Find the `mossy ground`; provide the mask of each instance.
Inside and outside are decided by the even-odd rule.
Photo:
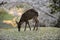
[[[10,28],[0,29],[0,40],[60,40],[60,28],[50,27],[39,27],[38,31],[34,31],[32,30],[30,31],[28,27],[26,31],[24,31],[24,28],[21,28],[21,31],[19,32],[18,33],[17,28]],[[33,29],[33,28],[32,27],[32,29]]]

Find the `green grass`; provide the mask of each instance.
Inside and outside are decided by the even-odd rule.
[[[4,20],[11,20],[15,17],[14,16],[10,14],[5,10],[2,8],[0,8],[0,22],[2,22]]]
[[[39,27],[38,31],[34,31],[32,30],[30,31],[28,27],[26,31],[25,30],[25,33],[23,29],[25,28],[21,28],[21,31],[19,32],[18,33],[17,28],[10,28],[0,29],[0,39],[3,40],[60,40],[60,28],[48,27]],[[33,28],[32,27],[32,29],[33,29]]]

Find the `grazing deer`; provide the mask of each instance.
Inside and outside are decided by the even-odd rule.
[[[22,14],[21,18],[19,22],[16,21],[18,27],[18,31],[20,31],[21,25],[21,24],[25,22],[25,27],[24,32],[26,29],[27,23],[28,25],[30,30],[31,30],[30,23],[29,25],[29,20],[32,19],[35,21],[35,25],[33,31],[34,29],[35,31],[35,26],[37,26],[38,26],[38,22],[39,22],[37,18],[38,16],[38,12],[37,12],[33,9],[29,9],[29,10]],[[37,31],[38,27],[36,29]]]
[[[0,4],[0,6],[6,4],[8,2],[3,2],[3,0]]]

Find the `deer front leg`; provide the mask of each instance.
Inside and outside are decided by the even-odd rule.
[[[18,24],[18,31],[20,31],[21,27],[22,26]]]
[[[26,31],[27,23],[26,21],[25,23],[25,27],[24,31]]]
[[[29,22],[27,20],[27,24],[28,24],[30,31],[31,29]]]
[[[20,27],[18,27],[18,31],[20,31]]]

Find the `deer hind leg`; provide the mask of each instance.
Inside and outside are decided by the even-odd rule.
[[[37,17],[34,17],[33,20],[35,21],[35,25],[33,30],[35,30],[35,27],[37,32],[38,28],[39,20],[38,21]]]
[[[36,30],[37,32],[38,28],[39,21],[40,20],[36,19],[37,20],[35,26],[36,24]]]
[[[33,32],[35,30],[35,26],[34,25]]]

